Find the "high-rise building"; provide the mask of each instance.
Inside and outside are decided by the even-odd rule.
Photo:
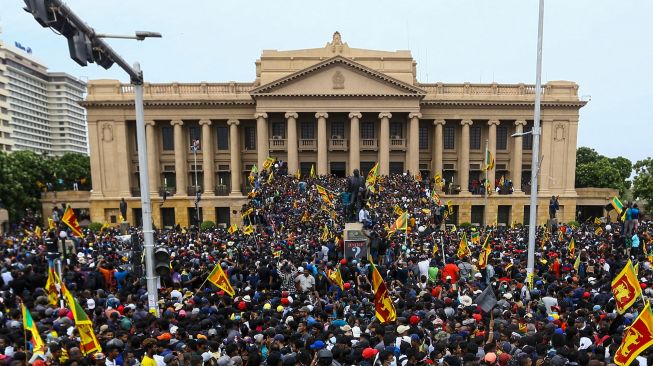
[[[86,83],[65,73],[50,73],[45,66],[31,55],[31,51],[17,44],[15,48],[0,41],[0,151],[29,150],[41,153],[58,156],[68,152],[87,153],[87,142],[85,122],[85,109],[77,103],[84,98]]]

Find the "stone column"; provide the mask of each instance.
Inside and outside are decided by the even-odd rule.
[[[238,128],[239,120],[235,119],[230,119],[227,121],[230,131],[230,136],[229,140],[230,144],[230,179],[231,189],[230,196],[242,196],[241,190],[241,174],[242,170],[241,163],[240,141]]]
[[[388,112],[381,112],[378,117],[379,117],[381,124],[379,137],[378,141],[379,151],[379,155],[378,159],[379,165],[379,175],[389,175],[389,162],[390,140],[390,136],[389,121],[391,117],[392,119],[392,114]]]
[[[523,150],[522,152],[523,137],[519,134],[523,133],[523,128],[526,124],[526,120],[517,120],[514,122],[515,126],[515,133],[517,136],[513,139],[512,158],[512,166],[511,179],[513,183],[514,193],[522,193],[522,187],[521,183],[522,177],[522,168]]]
[[[146,133],[146,137],[147,159],[148,165],[149,185],[150,197],[156,197],[159,195],[158,188],[160,177],[160,169],[158,155],[158,147],[155,130],[155,121],[151,120],[145,121]]]
[[[213,136],[211,127],[212,121],[208,119],[203,119],[198,122],[202,129],[202,142],[201,146],[202,150],[203,174],[203,185],[202,194],[206,196],[214,196],[215,192],[215,180],[214,157],[214,143],[212,137]]]
[[[294,112],[288,112],[284,115],[287,120],[287,126],[288,130],[287,139],[288,171],[288,175],[294,175],[298,169],[299,165],[298,158],[298,145],[297,130],[296,121],[298,117],[298,114]]]
[[[444,119],[434,120],[435,130],[433,146],[433,170],[434,170],[432,175],[439,174],[443,177],[443,127],[446,122]]]
[[[493,157],[495,161],[495,167],[496,165],[496,132],[497,126],[501,122],[498,120],[489,120],[488,123],[489,128],[488,135],[488,149]],[[495,189],[496,169],[497,168],[487,171],[487,179],[489,180],[492,189]]]
[[[133,175],[129,174],[120,174],[116,176],[118,179],[118,195],[121,197],[128,197],[131,195],[130,186],[130,181]],[[116,150],[116,156],[111,157],[115,160],[116,166],[122,167],[126,167],[125,171],[129,172],[131,163],[129,155],[128,149],[124,148],[120,148]],[[129,141],[128,134],[127,122],[123,120],[114,122],[114,138],[118,141]],[[155,156],[158,156],[158,148],[157,150],[158,143],[154,147],[154,151]],[[158,179],[155,179],[155,183],[158,184]]]
[[[189,147],[189,145],[185,143],[182,126],[183,126],[184,122],[180,120],[174,120],[170,122],[174,129],[174,138],[175,160],[176,191],[176,195],[183,196],[187,195],[187,154]]]
[[[542,120],[541,126],[540,147],[540,157],[549,157],[553,156],[552,146],[553,144],[553,122],[550,118],[546,120]],[[552,175],[551,173],[552,159],[544,160],[541,158],[539,160],[540,167],[538,185],[538,197],[542,192],[542,195],[548,196],[550,192],[550,184]],[[531,169],[537,169],[537,167],[531,167]],[[533,149],[531,153],[536,153]],[[560,179],[563,177],[554,177]]]
[[[351,112],[348,116],[350,119],[350,125],[349,148],[349,170],[348,174],[353,174],[354,169],[360,169],[360,134],[359,121],[362,116],[361,112]]]
[[[471,120],[461,120],[462,129],[461,142],[459,152],[459,165],[458,169],[459,173],[459,177],[458,181],[461,187],[461,192],[465,193],[469,192],[469,170],[470,136],[470,127],[474,122]]]
[[[408,115],[410,120],[409,125],[409,129],[406,153],[407,170],[411,172],[409,173],[414,176],[418,174],[419,168],[419,120],[422,116],[422,114],[418,112],[413,112]]]
[[[565,167],[565,181],[564,188],[565,194],[570,194],[575,195],[576,158],[575,160],[577,146],[578,120],[571,120],[566,123],[568,131],[565,142],[567,150],[567,157]],[[566,204],[565,210],[569,209]],[[574,211],[573,210],[575,216],[575,209]]]
[[[257,166],[259,170],[261,169],[265,160],[267,159],[269,152],[268,127],[267,122],[268,114],[263,112],[264,113],[255,113],[254,117],[256,118],[257,122],[257,128],[256,132],[257,138],[257,158],[258,162]]]
[[[328,113],[324,112],[318,112],[314,115],[317,120],[317,175],[324,175],[328,174],[327,152],[328,146],[326,120],[328,117]]]

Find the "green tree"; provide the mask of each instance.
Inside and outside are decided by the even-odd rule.
[[[653,210],[653,159],[650,157],[644,160],[638,161],[634,164],[635,175],[633,182],[633,195],[635,199],[646,200],[646,207],[647,211]]]
[[[618,189],[621,196],[632,186],[629,180],[632,171],[632,163],[627,159],[623,157],[609,158],[600,154],[593,149],[585,147],[581,147],[577,149],[576,166],[576,187],[581,188],[587,187],[608,188]]]
[[[67,153],[60,157],[52,159],[51,166],[53,173],[59,179],[63,180],[63,187],[56,187],[59,189],[70,189],[75,181],[80,183],[80,189],[90,189],[91,178],[90,175],[90,160],[89,156],[75,153]]]

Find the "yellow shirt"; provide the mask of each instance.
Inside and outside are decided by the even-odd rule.
[[[157,364],[155,360],[146,355],[145,355],[142,360],[141,362],[141,366],[157,366]]]

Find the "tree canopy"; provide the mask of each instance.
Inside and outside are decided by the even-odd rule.
[[[634,167],[636,174],[633,181],[633,195],[635,199],[643,200],[647,201],[646,208],[649,211],[653,210],[653,159],[650,157],[640,161],[637,161]]]
[[[17,151],[9,154],[0,152],[0,197],[4,206],[8,211],[12,221],[16,221],[35,213],[39,213],[41,209],[40,199],[41,193],[50,190],[71,190],[74,182],[78,183],[80,189],[90,189],[90,160],[88,156],[80,154],[69,153],[59,157],[50,157],[29,151]]]
[[[618,189],[622,196],[631,186],[630,178],[633,168],[631,161],[623,157],[609,158],[588,147],[579,147],[577,150],[576,163],[576,187],[581,188],[587,187],[610,188]]]

